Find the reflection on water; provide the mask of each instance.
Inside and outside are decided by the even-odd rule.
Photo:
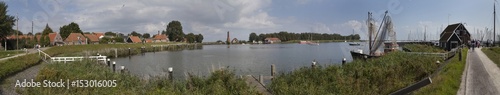
[[[287,72],[306,66],[310,66],[312,60],[316,60],[321,65],[339,64],[344,56],[348,61],[352,61],[349,50],[360,48],[366,50],[365,46],[359,46],[353,47],[348,45],[348,43],[323,43],[318,46],[295,44],[276,44],[254,45],[206,45],[199,49],[178,51],[170,51],[145,53],[144,55],[136,55],[129,58],[118,58],[113,60],[117,62],[117,67],[124,65],[132,74],[146,77],[147,76],[163,76],[167,74],[167,67],[173,67],[174,73],[174,78],[183,78],[187,73],[191,73],[195,75],[204,76],[208,75],[212,70],[220,68],[228,68],[235,71],[236,74],[241,75],[262,75],[269,76],[271,72],[271,64],[275,64],[277,73]]]

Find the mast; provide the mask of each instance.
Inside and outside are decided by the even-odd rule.
[[[495,7],[496,3],[495,5],[496,1],[497,0],[494,0],[494,13],[493,11],[494,16],[494,20],[492,21],[494,21],[493,32],[494,32],[493,35],[493,47],[495,44],[496,37],[495,39],[496,33],[496,5]]]
[[[426,41],[426,38],[427,34],[426,36],[426,30],[427,26],[425,26],[424,31],[424,41]]]
[[[372,18],[372,13],[370,12],[368,12],[368,26],[369,30],[368,28],[369,32],[368,30],[369,34],[369,40],[368,38],[369,44],[369,55],[373,54],[372,53],[371,48],[372,50],[372,35],[373,29],[372,31],[373,26],[371,22]]]

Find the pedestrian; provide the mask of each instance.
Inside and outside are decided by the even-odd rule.
[[[476,45],[477,43],[477,48],[480,48],[480,41],[478,39],[477,41]]]

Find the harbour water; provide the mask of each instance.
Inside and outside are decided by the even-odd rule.
[[[350,46],[345,42],[339,42],[335,43],[321,43],[320,45],[292,44],[266,44],[244,45],[204,45],[202,49],[175,51],[151,52],[123,58],[112,59],[112,61],[116,61],[117,67],[124,66],[129,70],[131,74],[147,78],[151,76],[165,76],[169,67],[173,68],[174,78],[185,78],[186,74],[189,73],[200,76],[208,76],[212,70],[220,68],[228,68],[233,71],[238,75],[259,75],[270,76],[271,72],[271,64],[275,64],[277,73],[289,72],[295,69],[311,66],[311,61],[316,60],[321,66],[336,64],[340,64],[343,58],[346,58],[348,62],[353,61],[349,51],[355,49],[362,49],[367,52],[366,43],[360,43],[363,45],[357,46]]]

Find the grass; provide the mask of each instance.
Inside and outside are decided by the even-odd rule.
[[[500,47],[494,47],[490,48],[482,48],[482,50],[485,54],[486,55],[487,55],[490,60],[491,60],[500,67]]]
[[[375,59],[370,59],[366,61],[362,60],[358,60],[344,65],[336,65],[327,67],[311,68],[305,67],[290,73],[282,73],[273,80],[270,88],[273,92],[273,94],[280,95],[289,95],[316,94],[318,95],[331,94],[364,95],[369,94],[369,95],[376,94],[388,94],[403,88],[417,82],[433,73],[438,66],[439,65],[433,63],[439,58],[419,55],[415,55],[399,52],[392,52],[382,57]]]
[[[37,54],[29,54],[27,55],[21,56],[5,60],[5,61],[0,62],[0,80],[2,80],[8,76],[12,74],[16,73],[32,66],[38,64],[38,63],[40,59]]]
[[[20,53],[24,53],[24,51],[20,51],[11,50],[7,51],[0,51],[0,58],[5,58],[6,57],[13,56]]]
[[[435,76],[431,78],[433,83],[422,88],[414,92],[416,93],[413,94],[420,95],[452,95],[457,94],[457,92],[460,87],[461,79],[463,71],[465,67],[467,56],[467,48],[462,49],[462,61],[459,61],[459,60],[458,56],[456,56],[450,60],[450,63],[449,63],[443,67],[441,71]]]
[[[431,52],[438,53],[442,53],[446,52],[446,51],[438,47],[428,45],[418,44],[406,44],[408,45],[405,45],[402,47],[408,49],[412,52]]]
[[[103,55],[108,56],[114,55],[114,51],[113,53],[108,52],[106,53],[101,50],[103,50],[111,48],[118,48],[119,50],[119,56],[127,56],[128,54],[128,48],[132,48],[132,50],[131,54],[136,54],[140,53],[140,48],[144,46],[146,47],[147,51],[160,50],[159,48],[153,49],[150,45],[154,45],[179,44],[177,43],[150,43],[146,44],[108,44],[86,45],[74,45],[60,46],[52,47],[49,49],[44,51],[47,53],[51,56],[79,56],[83,55],[82,52],[87,51],[91,51],[91,54],[95,54],[98,52],[102,52]],[[39,64],[40,60],[40,59],[37,54],[28,54],[30,55],[26,55],[18,57],[13,58],[3,61],[0,62],[0,80],[2,80],[8,76],[14,74],[32,66]],[[178,46],[164,47],[164,50],[181,50],[185,48],[190,48],[188,49],[197,48],[193,46],[195,45],[181,45],[183,46]]]
[[[135,76],[125,73],[115,73],[103,65],[95,64],[95,62],[87,61],[77,62],[63,64],[65,63],[60,63],[50,64],[41,70],[35,81],[49,80],[56,81],[60,79],[78,80],[116,80],[117,87],[92,87],[82,88],[70,87],[69,89],[63,88],[29,88],[26,90],[21,92],[21,94],[35,95],[44,94],[60,94],[64,95],[69,94],[102,94],[106,95],[110,94],[117,95],[194,95],[256,95],[260,93],[246,85],[245,81],[242,79],[236,78],[234,72],[227,70],[222,70],[216,71],[206,78],[203,78],[194,76],[190,76],[189,80],[185,81],[175,80],[169,80],[163,77],[158,77],[148,80],[142,80]]]

